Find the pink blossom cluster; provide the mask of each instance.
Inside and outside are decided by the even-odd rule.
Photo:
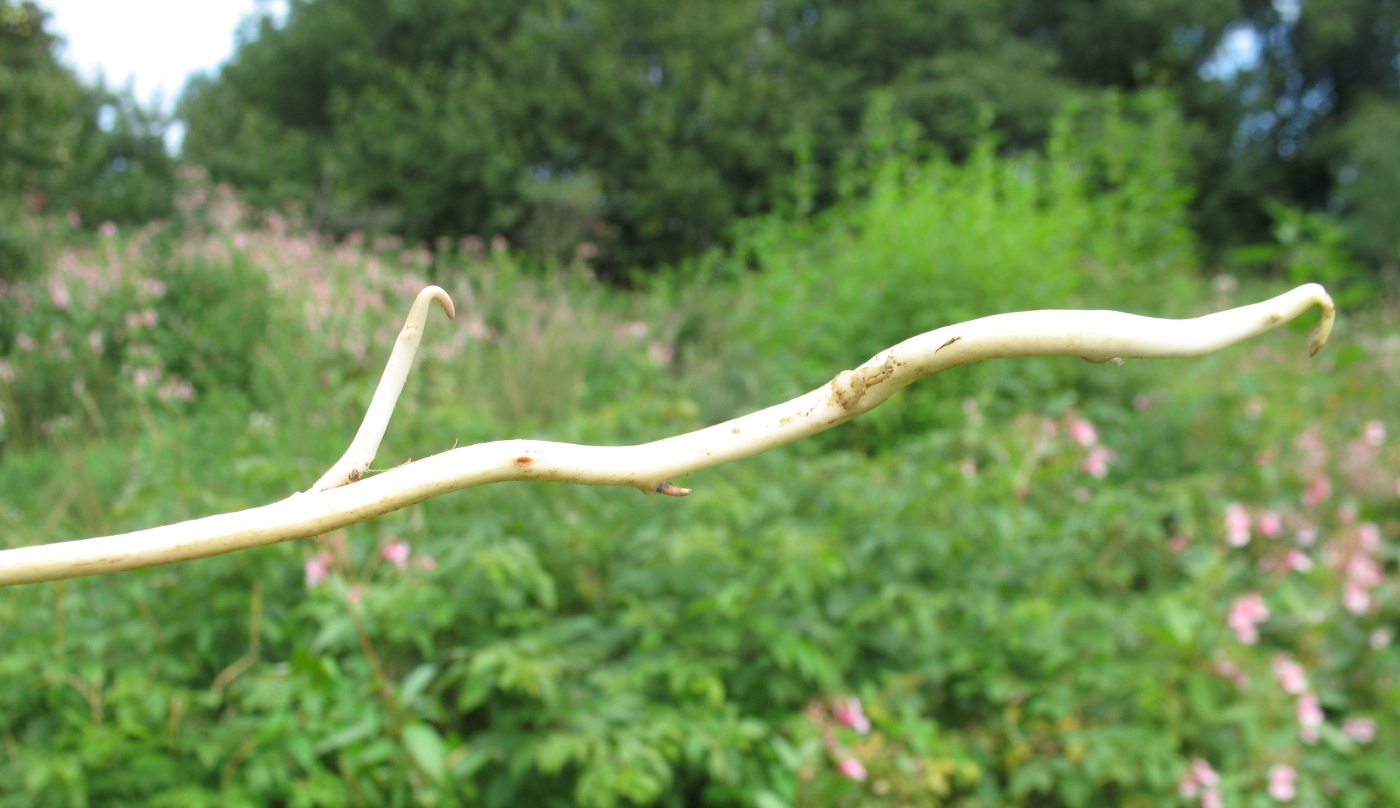
[[[1308,683],[1305,668],[1286,654],[1278,654],[1273,658],[1272,668],[1281,688],[1287,693],[1298,696],[1308,690]]]
[[[1193,799],[1199,796],[1201,808],[1223,808],[1223,802],[1219,789],[1220,777],[1206,760],[1199,758],[1194,758],[1188,770],[1179,783],[1178,788],[1180,795],[1187,799]]]
[[[1377,448],[1381,446],[1385,441],[1387,436],[1387,432],[1385,424],[1378,420],[1370,420],[1363,427],[1361,438],[1362,442],[1370,447]]]
[[[1335,557],[1340,560],[1345,578],[1342,595],[1342,606],[1353,614],[1362,615],[1371,611],[1373,604],[1372,591],[1383,582],[1383,570],[1372,554],[1383,549],[1379,527],[1373,523],[1367,522],[1358,526],[1355,533],[1355,541],[1350,553],[1336,553]]]
[[[1107,476],[1111,465],[1117,458],[1117,454],[1107,447],[1099,443],[1098,431],[1095,425],[1086,419],[1074,418],[1067,423],[1066,430],[1072,440],[1090,450],[1081,462],[1081,469],[1090,476],[1101,479]]]
[[[1310,691],[1302,693],[1297,701],[1296,715],[1300,728],[1300,737],[1306,743],[1311,744],[1317,742],[1319,730],[1324,722],[1324,716],[1318,697]]]
[[[842,775],[858,782],[862,782],[867,779],[867,773],[866,769],[860,760],[853,756],[844,756],[838,763],[837,769]]]
[[[1400,482],[1390,473],[1380,468],[1378,462],[1382,456],[1380,450],[1386,441],[1387,431],[1385,424],[1378,420],[1370,420],[1363,426],[1359,436],[1349,443],[1339,465],[1339,470],[1352,490],[1374,496],[1384,496],[1390,493],[1392,482],[1397,485],[1396,492],[1400,494]]]
[[[1266,557],[1261,559],[1259,563],[1260,567],[1267,570],[1276,569],[1283,572],[1293,571],[1308,572],[1314,568],[1314,564],[1311,558],[1303,551],[1297,548],[1291,548],[1280,557]]]
[[[1325,720],[1317,695],[1310,690],[1305,668],[1286,654],[1277,654],[1272,661],[1272,668],[1281,689],[1288,694],[1298,696],[1296,707],[1296,716],[1299,723],[1301,739],[1306,743],[1311,744],[1317,742],[1319,729]],[[1291,779],[1288,790],[1291,795]],[[1275,793],[1271,786],[1271,794]]]
[[[858,697],[852,696],[843,698],[838,698],[832,706],[832,714],[837,722],[852,729],[861,734],[867,734],[871,729],[872,725],[868,718],[863,712],[862,705]]]
[[[1375,720],[1367,718],[1352,717],[1344,720],[1341,729],[1342,735],[1355,742],[1364,744],[1370,742],[1374,739],[1376,731]]]
[[[1298,467],[1299,474],[1308,481],[1301,497],[1302,504],[1310,508],[1315,507],[1328,498],[1332,492],[1332,482],[1326,471],[1328,457],[1326,448],[1317,428],[1309,428],[1297,439],[1297,446],[1303,452]]]
[[[1074,441],[1085,447],[1091,447],[1098,443],[1098,433],[1094,424],[1086,419],[1072,419],[1067,426],[1067,432]]]
[[[1278,802],[1291,802],[1296,796],[1296,790],[1295,786],[1297,774],[1294,768],[1287,764],[1276,764],[1270,768],[1268,776],[1268,794]]]
[[[1238,689],[1243,690],[1248,688],[1249,684],[1248,676],[1242,668],[1227,660],[1216,660],[1210,664],[1209,669],[1212,673],[1230,680]]]
[[[1225,523],[1227,543],[1234,547],[1241,547],[1247,545],[1251,539],[1251,518],[1247,509],[1239,503],[1232,503],[1227,506],[1224,519]]]
[[[402,570],[407,568],[410,551],[409,543],[402,540],[394,539],[382,547],[381,552],[382,557]]]
[[[814,701],[808,704],[805,716],[820,728],[825,747],[835,762],[837,773],[860,783],[867,779],[868,773],[860,758],[843,747],[829,721],[834,720],[838,724],[852,729],[861,734],[871,732],[871,722],[865,714],[860,699],[855,696],[840,696],[828,702]]]
[[[1253,592],[1237,598],[1233,601],[1228,613],[1227,622],[1240,641],[1246,644],[1255,644],[1259,638],[1257,624],[1269,618],[1269,611],[1261,593]]]
[[[328,576],[333,564],[333,555],[329,552],[323,550],[304,563],[305,580],[307,587],[314,587],[322,583]]]
[[[1285,692],[1299,697],[1296,706],[1296,716],[1299,723],[1301,740],[1310,745],[1318,740],[1320,728],[1325,719],[1318,697],[1310,688],[1304,667],[1286,654],[1277,654],[1272,661],[1272,668],[1281,689]],[[1350,717],[1343,722],[1341,731],[1344,736],[1358,743],[1369,743],[1375,736],[1375,723],[1373,719]],[[1287,800],[1274,795],[1281,801]],[[1275,794],[1272,786],[1270,793]]]

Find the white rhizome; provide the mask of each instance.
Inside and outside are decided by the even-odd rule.
[[[1321,286],[1309,283],[1270,300],[1192,319],[1168,320],[1110,311],[1048,310],[1002,314],[936,329],[886,349],[854,369],[840,371],[829,383],[798,398],[704,429],[635,446],[588,446],[533,440],[503,440],[454,449],[366,478],[412,364],[433,300],[454,316],[452,299],[439,287],[426,287],[414,302],[359,431],[343,457],[307,491],[268,505],[129,533],[0,551],[0,586],[72,578],[194,559],[320,534],[459,489],[508,480],[627,486],[680,497],[690,492],[670,481],[687,473],[745,458],[823,431],[873,409],[909,383],[942,370],[988,359],[1030,356],[1077,356],[1093,362],[1195,356],[1210,353],[1263,333],[1318,305],[1323,315],[1310,345],[1314,355],[1327,340],[1335,318],[1335,304]]]

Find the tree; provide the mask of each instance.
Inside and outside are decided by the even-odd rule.
[[[926,4],[904,0],[805,2],[683,2],[660,6],[628,0],[539,0],[506,6],[474,0],[449,3],[305,0],[293,4],[282,26],[265,17],[249,27],[232,61],[217,74],[190,85],[179,111],[188,124],[185,156],[246,190],[260,206],[296,200],[311,210],[313,223],[331,230],[386,228],[419,239],[504,232],[538,251],[560,254],[584,239],[600,243],[612,268],[668,262],[722,241],[732,221],[790,203],[823,205],[839,195],[841,168],[857,146],[875,136],[865,126],[875,108],[916,124],[924,141],[959,156],[990,130],[1010,149],[1037,147],[1064,101],[1077,92],[1203,82],[1194,71],[1210,55],[1230,20],[1229,9],[1199,1],[1036,4],[1010,1]],[[570,235],[547,244],[541,233],[562,219]],[[806,202],[792,198],[800,171],[812,186]]]
[[[1379,192],[1388,171],[1394,172],[1393,146],[1399,133],[1393,108],[1400,100],[1400,5],[1392,0],[1314,0],[1287,2],[1248,1],[1243,24],[1260,42],[1260,63],[1234,80],[1240,106],[1239,123],[1232,133],[1230,168],[1216,182],[1204,183],[1202,209],[1219,224],[1206,227],[1207,235],[1218,243],[1232,240],[1220,227],[1241,227],[1250,238],[1265,234],[1270,220],[1265,206],[1272,200],[1314,210],[1331,209],[1350,220],[1354,245],[1372,260],[1394,261],[1394,248],[1384,244],[1379,232],[1400,226],[1389,192]]]
[[[47,30],[48,14],[32,3],[0,0],[0,208],[11,211],[0,218],[11,222],[5,232],[16,232],[15,211],[22,197],[30,211],[73,209],[92,224],[102,221],[145,222],[169,211],[175,163],[166,152],[163,139],[166,122],[157,114],[141,107],[127,92],[86,85],[55,58],[56,38]],[[0,241],[13,244],[13,239],[0,234]]]

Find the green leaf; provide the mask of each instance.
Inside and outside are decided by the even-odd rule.
[[[411,702],[424,691],[437,672],[437,666],[426,663],[417,667],[404,678],[401,688],[400,701],[406,705]]]
[[[370,718],[334,733],[315,746],[314,751],[318,756],[347,746],[375,732],[378,726],[377,722]]]
[[[435,780],[440,781],[445,778],[445,768],[446,750],[444,742],[436,729],[422,722],[409,725],[404,730],[404,743],[411,757],[421,770]]]

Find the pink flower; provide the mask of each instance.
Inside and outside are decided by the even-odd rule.
[[[1313,562],[1309,556],[1300,549],[1295,548],[1290,550],[1284,555],[1281,566],[1285,570],[1294,570],[1302,572],[1310,571],[1314,566]]]
[[[305,579],[307,587],[315,587],[324,581],[328,574],[332,563],[332,556],[326,552],[321,552],[314,556],[305,563]]]
[[[410,553],[410,549],[409,545],[406,541],[398,540],[394,540],[384,546],[381,550],[382,557],[401,569],[406,568]]]
[[[1299,528],[1296,538],[1297,542],[1300,546],[1311,546],[1316,542],[1318,535],[1318,530],[1315,525],[1305,524]]]
[[[864,715],[860,699],[853,696],[845,699],[838,699],[833,706],[832,713],[837,722],[849,727],[862,734],[869,732],[871,728],[870,720]]]
[[[1300,726],[1300,733],[1305,742],[1312,743],[1316,741],[1318,728],[1324,723],[1324,716],[1317,696],[1309,691],[1300,696],[1297,705],[1296,715]]]
[[[1282,689],[1289,694],[1297,695],[1303,693],[1307,690],[1307,683],[1306,672],[1302,665],[1282,653],[1273,658],[1272,667]]]
[[[1201,804],[1202,808],[1223,808],[1223,800],[1218,789],[1210,788],[1205,791],[1202,795]]]
[[[349,588],[346,593],[347,600],[352,604],[358,604],[362,601],[364,592],[362,587],[358,585]]]
[[[1370,552],[1376,552],[1380,550],[1382,544],[1379,526],[1372,522],[1365,522],[1360,525],[1357,530],[1357,539],[1360,546],[1364,549]]]
[[[1235,547],[1241,547],[1247,545],[1251,539],[1250,528],[1250,516],[1244,506],[1237,503],[1233,503],[1226,507],[1225,524],[1227,535],[1227,543]]]
[[[1320,475],[1313,478],[1301,498],[1304,505],[1311,507],[1318,505],[1330,495],[1332,488],[1330,478],[1325,475]]]
[[[1268,538],[1274,538],[1281,534],[1282,530],[1282,520],[1278,513],[1273,511],[1267,511],[1258,519],[1258,530],[1261,535]]]
[[[1183,535],[1178,535],[1172,537],[1169,541],[1169,548],[1174,552],[1182,552],[1187,546],[1189,541],[1187,537]]]
[[[854,757],[849,756],[842,759],[838,765],[838,770],[842,775],[858,782],[863,782],[867,777],[867,771],[861,762]]]
[[[1282,802],[1292,801],[1296,795],[1295,785],[1296,771],[1289,764],[1277,764],[1270,768],[1268,777],[1269,781],[1268,790],[1270,796],[1277,801]]]
[[[1371,588],[1380,584],[1383,579],[1383,574],[1373,559],[1368,555],[1359,553],[1352,556],[1347,562],[1345,570],[1347,576],[1350,581],[1367,588]]]
[[[436,566],[436,562],[433,556],[427,555],[420,555],[415,561],[416,565],[425,570],[433,570]]]
[[[69,309],[72,301],[71,296],[67,287],[60,278],[50,278],[48,282],[48,289],[50,297],[54,305],[57,309],[65,311]]]
[[[103,353],[104,347],[104,341],[101,332],[94,330],[89,332],[87,339],[90,349],[95,354],[99,354]]]
[[[1270,614],[1260,593],[1250,593],[1236,599],[1230,607],[1227,622],[1241,642],[1252,645],[1258,641],[1257,623],[1267,619]]]
[[[38,346],[37,341],[27,333],[21,332],[16,337],[16,344],[23,350],[29,352],[35,351]]]
[[[1116,453],[1106,447],[1095,445],[1082,463],[1082,469],[1087,473],[1096,478],[1102,478],[1107,476],[1110,463],[1116,459]]]
[[[1068,426],[1068,432],[1071,438],[1082,446],[1089,447],[1097,443],[1098,437],[1096,428],[1090,421],[1083,419],[1072,419]]]
[[[1393,638],[1393,632],[1388,628],[1377,628],[1371,634],[1369,638],[1369,643],[1372,648],[1376,649],[1380,649],[1388,646]]]
[[[1247,674],[1237,666],[1227,660],[1218,660],[1211,663],[1209,668],[1211,672],[1223,677],[1230,679],[1237,688],[1242,690],[1247,689],[1249,682]]]
[[[1144,411],[1151,407],[1153,402],[1151,397],[1145,393],[1137,393],[1133,399],[1133,404],[1134,408],[1140,411]]]
[[[1196,758],[1192,760],[1191,770],[1191,774],[1200,785],[1210,789],[1219,784],[1219,777],[1213,768],[1206,760],[1200,758]]]
[[[1343,587],[1342,605],[1350,612],[1357,615],[1365,614],[1370,610],[1371,604],[1370,594],[1365,587],[1355,581],[1347,581]]]
[[[1349,718],[1344,720],[1341,729],[1342,734],[1355,742],[1363,744],[1371,742],[1375,736],[1376,725],[1374,720],[1365,718]]]
[[[1363,426],[1362,439],[1367,445],[1374,447],[1378,447],[1383,444],[1386,438],[1386,428],[1384,423],[1378,420],[1370,420]]]

